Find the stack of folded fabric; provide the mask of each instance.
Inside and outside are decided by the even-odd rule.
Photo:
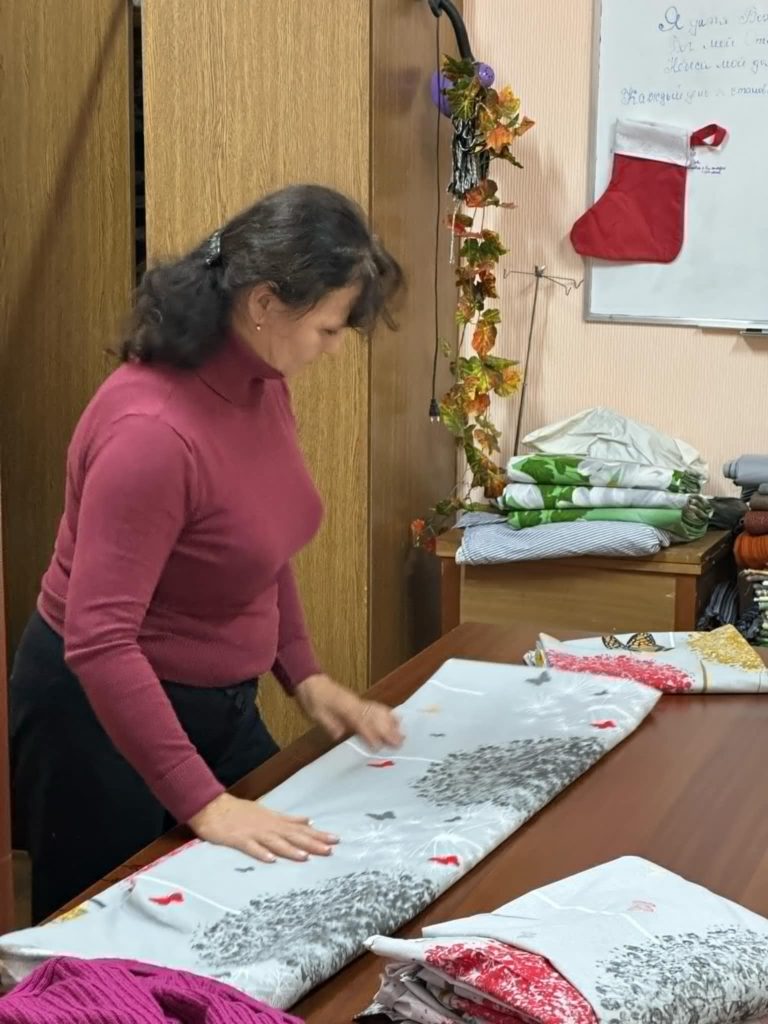
[[[507,521],[515,530],[550,524],[581,521],[623,522],[648,526],[664,531],[676,542],[688,542],[700,538],[707,530],[712,513],[711,503],[700,495],[703,479],[694,472],[632,462],[620,462],[573,455],[534,454],[513,457],[508,464],[508,483],[499,501],[499,507],[507,513]]]
[[[768,920],[639,857],[625,857],[525,894],[494,912],[428,927],[420,940],[399,940],[378,936],[369,940],[369,949],[388,960],[376,1001],[362,1017],[378,1014],[398,1024],[644,1024],[730,1024],[761,1020],[768,1012]]]
[[[744,455],[724,465],[723,474],[741,488],[743,500],[747,501],[749,506],[744,518],[744,532],[736,539],[735,552],[737,563],[743,568],[762,569],[768,566],[768,455]]]
[[[752,587],[754,602],[756,606],[759,623],[757,634],[753,641],[759,646],[768,646],[768,571],[747,569],[742,572],[742,576]]]
[[[509,485],[494,507],[494,515],[469,513],[457,524],[465,531],[456,559],[459,564],[476,565],[585,556],[612,557],[651,557],[672,543],[694,540],[703,535],[710,523],[711,503],[699,496],[708,476],[708,468],[698,452],[683,441],[668,436],[609,409],[594,408],[528,434],[523,441],[531,455],[514,457],[509,464]]]

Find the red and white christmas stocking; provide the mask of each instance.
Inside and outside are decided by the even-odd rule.
[[[726,137],[726,130],[713,123],[691,134],[687,129],[651,122],[620,120],[616,124],[612,175],[607,190],[593,206],[575,222],[570,235],[575,250],[582,255],[604,260],[669,263],[677,258],[684,239],[686,180],[693,147],[719,147]]]

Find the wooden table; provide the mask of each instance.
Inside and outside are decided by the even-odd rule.
[[[641,727],[403,930],[402,935],[417,936],[424,924],[491,910],[530,889],[619,856],[631,854],[644,856],[768,917],[768,784],[766,780],[768,725],[767,696],[665,696]],[[405,699],[449,657],[517,663],[534,639],[534,630],[463,625],[373,688],[372,695],[394,705]],[[370,1001],[376,990],[380,962],[367,954],[309,995],[293,1010],[312,1024],[345,1024]],[[254,798],[267,792],[327,749],[329,745],[315,730],[293,744],[234,788],[238,795]],[[180,829],[149,847],[85,894],[92,895],[173,849],[188,838]]]
[[[438,538],[437,554],[441,561],[442,595],[442,632],[447,632],[466,621],[504,625],[529,623],[540,631],[553,632],[563,628],[587,633],[694,630],[717,582],[734,575],[731,533],[711,530],[698,541],[670,547],[645,558],[609,558],[593,556],[462,567],[454,561],[461,542],[461,531],[455,529]]]

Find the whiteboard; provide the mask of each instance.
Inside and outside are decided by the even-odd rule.
[[[687,178],[687,204],[685,238],[681,253],[672,264],[611,263],[589,260],[586,319],[682,324],[741,329],[768,329],[768,17],[768,2],[754,3],[744,0],[681,0],[676,4],[653,0],[596,0],[595,15],[592,178],[590,202],[602,195],[611,177],[613,132],[618,118],[659,121],[693,130],[716,121],[730,132],[721,150],[695,149]]]

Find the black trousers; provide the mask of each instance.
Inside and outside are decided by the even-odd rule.
[[[29,851],[32,864],[32,912],[34,924],[43,920],[175,824],[135,770],[120,755],[98,721],[76,677],[65,666],[62,639],[36,614],[28,625],[16,655],[10,683],[11,768],[15,846]],[[256,680],[222,688],[198,688],[167,682],[162,684],[186,733],[221,783],[229,787],[279,750],[256,710]]]

